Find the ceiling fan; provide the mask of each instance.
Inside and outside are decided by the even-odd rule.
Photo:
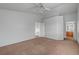
[[[42,14],[43,13],[50,11],[50,8],[47,7],[43,4],[45,3],[35,3],[36,7],[40,9]]]

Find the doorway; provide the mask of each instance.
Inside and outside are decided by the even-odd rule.
[[[66,22],[66,39],[71,40],[75,39],[74,38],[75,30],[75,22],[71,21],[72,22]]]

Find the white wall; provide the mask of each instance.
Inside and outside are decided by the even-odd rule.
[[[2,46],[15,43],[18,42],[29,39],[30,38],[34,37],[35,33],[34,34],[35,28],[35,22],[36,22],[40,21],[41,17],[40,15],[29,13],[25,13],[14,11],[7,10],[1,9],[0,10],[0,46]]]
[[[63,40],[64,39],[63,34],[63,28],[64,30],[63,25],[64,27],[63,20],[63,16],[54,16],[56,17],[52,17],[44,20],[45,26],[45,36],[56,40]]]
[[[77,17],[77,40],[79,44],[79,4],[78,6]]]
[[[74,35],[74,39],[77,40],[77,12],[73,12],[75,13],[70,13],[63,15],[64,23],[64,36],[66,36],[65,32],[66,34],[66,22],[75,22],[75,26]]]
[[[77,4],[72,3],[70,4],[64,4],[52,9],[51,11],[47,13],[43,19],[43,20],[51,18],[57,16],[63,16],[63,19],[64,23],[63,21],[64,27],[64,38],[65,36],[65,30],[66,28],[65,23],[67,22],[74,21],[76,26],[75,25],[76,29],[75,28],[74,38],[76,41],[77,37],[77,27],[76,27],[78,25],[76,25],[77,21]]]

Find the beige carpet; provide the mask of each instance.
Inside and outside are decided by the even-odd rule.
[[[3,55],[79,55],[79,46],[76,42],[68,40],[55,40],[43,37],[37,37],[39,38],[35,38],[30,40],[25,41],[10,45],[2,47],[0,47],[0,54]]]

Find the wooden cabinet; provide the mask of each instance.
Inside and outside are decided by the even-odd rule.
[[[70,40],[73,40],[73,32],[66,32],[66,38]]]

